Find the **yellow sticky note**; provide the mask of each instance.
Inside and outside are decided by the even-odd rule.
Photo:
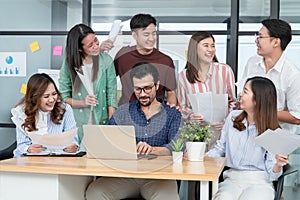
[[[25,94],[26,94],[27,86],[27,84],[22,84],[20,91],[20,93]]]
[[[34,43],[33,41],[30,45],[30,48],[32,52],[34,52],[40,49],[39,44],[36,40]]]

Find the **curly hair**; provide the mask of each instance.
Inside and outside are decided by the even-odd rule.
[[[36,127],[36,117],[39,110],[40,109],[41,99],[44,93],[50,84],[53,84],[57,93],[57,99],[53,109],[50,114],[51,118],[51,121],[55,124],[60,124],[63,118],[66,111],[65,107],[63,103],[61,95],[55,83],[52,78],[48,75],[44,73],[38,73],[33,75],[32,75],[28,81],[27,86],[26,94],[25,95],[20,101],[17,105],[17,106],[23,104],[24,104],[24,111],[27,117],[26,117],[25,121],[22,125],[22,129],[29,131],[29,132],[38,130]]]

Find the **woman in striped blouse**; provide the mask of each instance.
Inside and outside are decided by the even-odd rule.
[[[210,92],[218,94],[228,94],[228,109],[230,109],[233,101],[235,103],[235,81],[233,72],[230,66],[226,64],[219,63],[216,57],[215,40],[211,33],[204,31],[198,31],[192,35],[188,47],[187,62],[184,70],[179,73],[178,86],[178,100],[180,108],[181,108],[184,121],[194,121],[207,122],[201,114],[195,114],[192,109],[189,97],[189,94],[203,93]],[[212,146],[219,137],[221,129],[224,123],[223,121],[212,124],[216,129],[214,137],[208,146]]]
[[[200,114],[196,114],[193,112],[189,97],[189,94],[193,94],[210,92],[218,94],[228,94],[228,108],[230,108],[231,103],[235,101],[235,81],[233,72],[230,66],[218,62],[216,57],[215,40],[211,33],[204,31],[199,31],[193,34],[189,42],[187,58],[187,62],[184,70],[179,73],[178,82],[178,100],[184,122],[194,121],[198,121],[203,123],[207,123],[206,119]],[[212,124],[213,138],[208,143],[208,149],[211,149],[219,138],[224,122],[223,121]],[[182,181],[180,188],[180,199],[184,200],[188,199],[188,195],[187,182]],[[194,182],[190,182],[190,187],[194,189],[196,186]]]
[[[72,108],[67,104],[63,103],[61,96],[52,78],[46,74],[42,73],[32,75],[29,80],[27,86],[26,94],[17,105],[16,107],[11,110],[12,115],[12,120],[16,126],[16,131],[17,147],[14,151],[14,157],[18,157],[27,152],[30,153],[40,153],[45,150],[45,147],[39,144],[33,144],[27,133],[46,134],[55,134],[74,129],[76,128],[76,123],[73,114]],[[78,139],[76,135],[71,144],[62,150],[69,153],[77,152],[78,147]]]

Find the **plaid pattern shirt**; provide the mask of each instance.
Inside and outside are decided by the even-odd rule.
[[[147,143],[152,146],[162,146],[167,148],[172,151],[171,142],[174,138],[178,137],[178,132],[179,128],[182,124],[181,113],[174,107],[170,108],[170,107],[163,103],[161,99],[156,99],[163,104],[161,104],[161,111],[153,116],[147,120],[145,114],[140,108],[138,101],[135,101],[131,103],[125,104],[119,107],[113,115],[109,122],[110,125],[131,125],[135,127],[136,139],[137,143],[141,141]]]

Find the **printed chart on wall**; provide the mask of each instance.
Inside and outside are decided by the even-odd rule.
[[[0,77],[7,77],[12,76],[17,77],[17,76],[21,77],[26,76],[26,52],[0,52]]]

